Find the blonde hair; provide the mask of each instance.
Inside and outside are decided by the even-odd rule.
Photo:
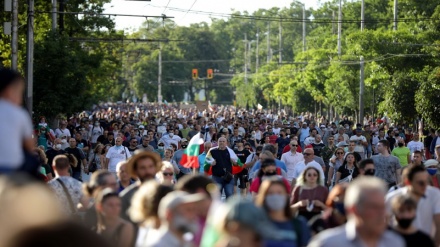
[[[317,184],[323,186],[324,184],[320,183],[323,181],[321,181],[322,179],[320,178],[321,174],[319,170],[317,168],[310,166],[311,167],[306,167],[300,175],[297,180],[297,185],[303,186],[306,182],[306,175],[307,171],[311,170],[312,169],[316,171],[318,175],[317,178]]]
[[[175,172],[174,166],[169,162],[167,161],[162,161],[162,167],[160,171],[156,173],[156,178],[160,181],[158,182],[162,183],[164,179],[162,172],[163,172],[167,169],[171,169],[173,172],[174,174]]]

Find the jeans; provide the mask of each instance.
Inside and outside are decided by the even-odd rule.
[[[226,183],[223,178],[216,176],[213,175],[212,178],[219,188],[221,193],[224,191],[226,198],[228,198],[233,195],[234,185],[234,179],[230,179],[232,180],[228,182],[230,183]]]
[[[72,171],[72,177],[82,182],[81,173],[81,171]]]

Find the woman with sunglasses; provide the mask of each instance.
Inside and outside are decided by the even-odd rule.
[[[331,158],[329,164],[328,179],[327,184],[330,188],[331,187],[334,185],[335,181],[336,172],[334,171],[338,171],[339,167],[343,164],[344,160],[345,151],[344,150],[342,147],[340,147],[336,149],[334,153],[334,157]]]
[[[325,204],[328,194],[328,189],[321,184],[319,184],[321,180],[320,177],[320,172],[314,167],[307,167],[298,178],[297,186],[293,189],[290,204],[292,209],[300,215],[304,216],[308,220],[317,215],[327,208]]]
[[[335,181],[338,183],[346,182],[350,182],[359,175],[359,171],[356,162],[356,158],[354,154],[349,152],[346,156],[344,161],[337,171]]]
[[[302,217],[295,217],[290,208],[289,201],[289,190],[281,179],[276,177],[271,177],[262,182],[261,188],[256,198],[256,205],[264,209],[269,217],[270,221],[274,224],[278,232],[282,233],[283,239],[279,240],[266,240],[266,246],[307,246],[308,242],[310,239],[310,232],[306,220]]]
[[[161,170],[156,175],[156,177],[160,184],[169,186],[173,186],[175,183],[174,173],[174,169],[173,165],[169,162],[167,161],[163,161],[162,164],[163,164]]]

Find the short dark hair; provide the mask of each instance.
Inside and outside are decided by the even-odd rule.
[[[392,209],[394,213],[396,213],[402,209],[416,210],[417,208],[417,203],[413,197],[407,194],[403,194],[395,197],[392,201]]]
[[[213,180],[205,176],[201,175],[186,175],[179,179],[175,186],[175,189],[187,192],[191,194],[194,194],[199,192],[199,190],[203,190],[210,198],[210,192],[208,189],[210,184],[215,184]]]
[[[275,165],[276,164],[274,159],[268,158],[265,159],[261,161],[261,166],[262,168],[265,167],[272,165]]]
[[[266,151],[266,150],[271,152],[271,153],[275,155],[276,154],[276,150],[274,146],[270,144],[271,145],[267,145],[263,147],[262,151]]]
[[[423,157],[423,153],[421,151],[417,150],[415,151],[414,151],[413,155],[418,154]]]
[[[420,172],[426,172],[426,168],[423,166],[415,165],[413,165],[409,167],[408,173],[407,177],[410,182],[412,182],[416,174]]]
[[[367,164],[374,164],[374,161],[371,159],[365,159],[361,160],[358,164],[358,168],[361,169],[365,169],[365,168]]]
[[[13,84],[19,82],[24,79],[23,78],[22,75],[16,71],[8,68],[0,68],[0,93],[3,93],[4,90]]]
[[[378,142],[382,144],[382,145],[387,147],[388,149],[390,145],[388,140],[381,140]]]

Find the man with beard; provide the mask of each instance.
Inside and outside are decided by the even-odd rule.
[[[128,161],[126,167],[127,172],[130,176],[134,178],[138,178],[137,182],[124,189],[120,194],[122,204],[121,217],[129,221],[129,216],[127,215],[127,211],[131,204],[131,200],[134,194],[139,188],[142,183],[148,180],[155,179],[156,173],[160,171],[162,166],[161,158],[157,153],[145,151],[134,155]]]

